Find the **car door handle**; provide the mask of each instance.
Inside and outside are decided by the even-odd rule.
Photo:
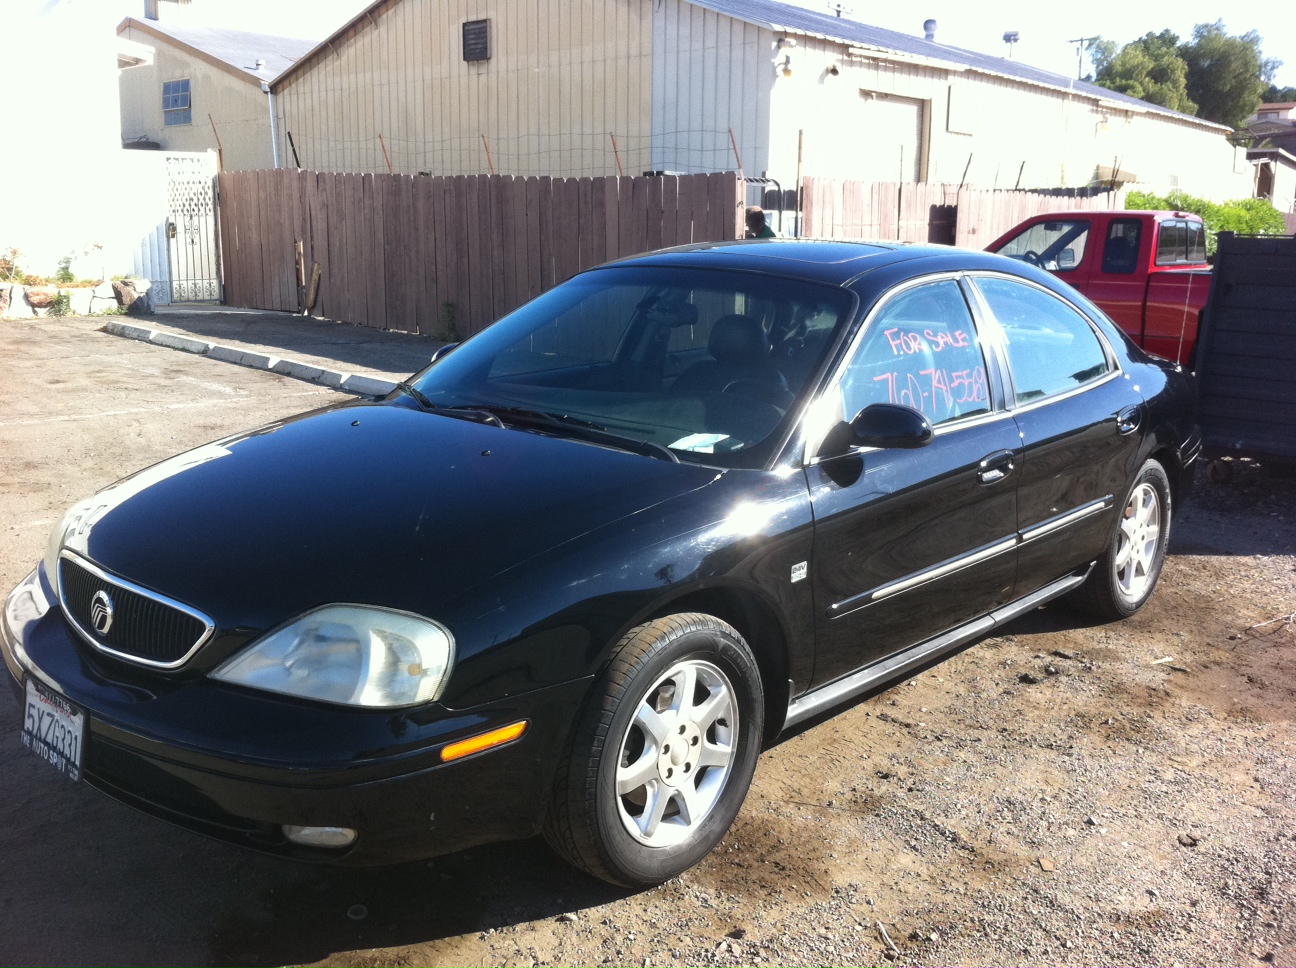
[[[1013,452],[1005,450],[989,455],[979,463],[977,475],[981,484],[993,484],[1007,477],[1015,467],[1015,458]]]
[[[1136,405],[1125,408],[1117,414],[1117,425],[1119,434],[1127,435],[1136,431],[1141,422],[1141,405]]]

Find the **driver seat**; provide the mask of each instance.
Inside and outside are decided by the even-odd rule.
[[[743,387],[741,395],[758,397],[779,406],[786,406],[791,397],[785,376],[769,360],[770,347],[763,329],[757,320],[742,314],[730,314],[716,319],[708,340],[708,351],[712,359],[695,363],[682,372],[673,384],[673,391],[696,394],[721,393],[731,384],[738,382],[754,384],[750,389]]]

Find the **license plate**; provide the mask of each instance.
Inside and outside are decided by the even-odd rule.
[[[81,709],[28,675],[25,688],[25,708],[22,736],[23,744],[74,782],[80,778],[85,729],[85,715]]]

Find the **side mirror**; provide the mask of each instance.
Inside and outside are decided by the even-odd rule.
[[[923,414],[912,408],[900,405],[879,403],[864,408],[850,423],[853,441],[856,445],[880,448],[911,449],[922,447],[930,443],[934,435],[931,423]]]
[[[1068,248],[1062,251],[1058,256],[1058,265],[1060,269],[1066,269],[1073,268],[1076,263],[1074,249]]]
[[[442,345],[434,351],[429,361],[429,365],[436,362],[454,350],[459,345],[458,341]]]

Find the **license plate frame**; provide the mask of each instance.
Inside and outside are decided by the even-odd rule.
[[[24,695],[25,699],[21,733],[23,745],[71,781],[80,781],[86,734],[86,715],[83,709],[29,675],[25,678]]]

